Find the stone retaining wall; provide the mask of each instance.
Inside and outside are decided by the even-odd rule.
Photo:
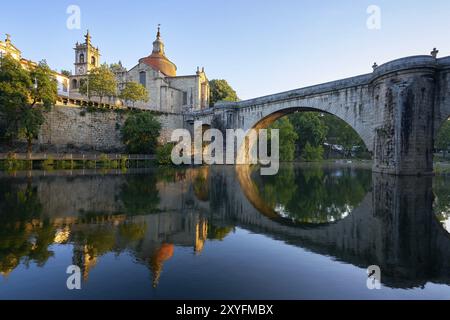
[[[129,114],[112,111],[99,111],[91,112],[81,108],[57,106],[45,114],[45,122],[42,127],[36,143],[40,149],[52,150],[58,152],[63,152],[68,150],[96,151],[101,152],[123,152],[125,148],[121,140],[121,130]],[[167,142],[170,138],[173,129],[179,128],[183,128],[183,116],[174,114],[163,114],[157,116],[162,126],[161,136],[160,139],[162,143]]]

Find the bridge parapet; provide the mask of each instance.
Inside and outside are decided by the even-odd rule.
[[[450,68],[450,56],[446,56],[448,57],[445,57],[437,59],[438,63],[441,68]]]
[[[375,68],[372,77],[372,81],[373,81],[380,77],[390,73],[423,68],[430,68],[434,69],[438,67],[438,60],[431,56],[419,55],[421,56],[414,56],[397,59],[386,63]]]

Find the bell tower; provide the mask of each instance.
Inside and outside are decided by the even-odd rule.
[[[75,51],[75,64],[74,62],[75,70],[75,76],[82,76],[88,74],[90,70],[91,70],[100,66],[100,52],[98,48],[93,46],[91,42],[91,36],[88,30],[85,36],[85,43],[77,43],[74,49]]]

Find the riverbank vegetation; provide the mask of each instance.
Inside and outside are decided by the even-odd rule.
[[[157,119],[152,114],[144,112],[137,112],[128,117],[122,129],[122,140],[126,147],[128,152],[134,154],[154,154],[157,147],[161,129],[161,125]]]
[[[371,157],[359,135],[348,124],[334,116],[313,112],[298,112],[280,119],[273,123],[270,128],[280,130],[280,159],[285,162],[296,161],[320,161],[326,159],[341,159],[345,158],[364,159],[370,159]]]

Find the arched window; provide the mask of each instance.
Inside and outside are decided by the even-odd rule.
[[[78,84],[76,79],[73,79],[72,82],[72,89],[77,89],[77,84]]]
[[[85,57],[83,53],[81,55],[80,53],[79,59],[80,63],[84,63],[85,61]]]
[[[97,58],[93,57],[91,59],[91,64],[95,66],[96,64],[96,59]]]
[[[145,71],[141,71],[139,74],[139,78],[140,84],[143,84],[141,85],[146,86],[146,73]]]

